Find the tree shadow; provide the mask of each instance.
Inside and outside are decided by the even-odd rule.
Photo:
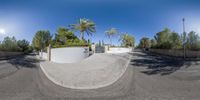
[[[33,56],[35,55],[21,55],[19,56],[8,60],[8,63],[12,64],[14,66],[18,69],[23,68],[23,67],[26,68],[37,68],[37,65],[36,64],[40,61]]]
[[[143,53],[139,52],[137,52],[132,55],[136,57],[136,58],[131,60],[131,64],[137,67],[146,67],[146,70],[144,71],[140,71],[143,73],[149,75],[154,75],[158,74],[163,75],[168,75],[178,70],[182,67],[185,66],[189,67],[192,64],[189,62],[187,62],[182,59],[175,59],[168,57],[164,57],[159,55]]]

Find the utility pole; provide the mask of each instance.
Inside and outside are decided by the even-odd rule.
[[[183,25],[183,47],[184,51],[183,49],[184,60],[186,57],[186,38],[185,25],[185,18],[182,19]]]

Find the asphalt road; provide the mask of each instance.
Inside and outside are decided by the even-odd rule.
[[[149,55],[139,52],[135,52],[131,61],[124,75],[116,82],[110,86],[98,89],[90,90],[79,90],[64,88],[56,85],[47,79],[41,70],[39,66],[39,61],[35,59],[35,57],[30,55],[28,56],[21,56],[14,59],[0,61],[0,100],[199,100],[200,98],[200,62],[186,62],[179,60],[174,60],[167,58]]]

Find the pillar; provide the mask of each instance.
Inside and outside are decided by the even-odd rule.
[[[47,51],[47,60],[50,61],[51,61],[51,45],[49,45]]]

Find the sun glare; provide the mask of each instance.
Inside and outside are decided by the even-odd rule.
[[[0,34],[6,34],[4,29],[0,29]]]

